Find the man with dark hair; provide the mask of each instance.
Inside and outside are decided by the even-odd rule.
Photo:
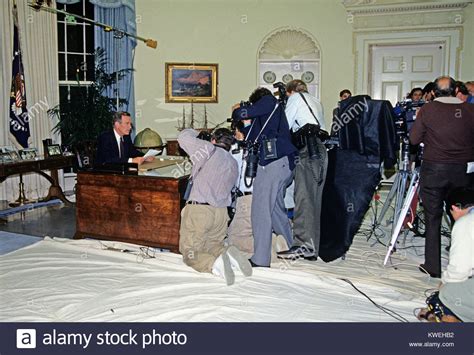
[[[432,276],[439,278],[441,274],[441,239],[440,232],[443,209],[443,203],[446,199],[448,191],[454,188],[470,186],[470,174],[468,174],[468,163],[474,162],[474,106],[463,102],[455,97],[455,81],[449,77],[441,77],[435,80],[436,87],[434,92],[436,99],[428,105],[424,105],[420,110],[410,133],[410,144],[417,144],[424,143],[424,152],[420,175],[420,194],[423,204],[425,216],[425,262],[420,267]]]
[[[429,102],[433,100],[434,98],[434,91],[436,86],[434,82],[430,82],[426,84],[422,90],[423,97],[422,97],[425,102]]]
[[[337,133],[337,124],[335,123],[339,122],[339,114],[341,102],[353,96],[349,89],[343,89],[339,94],[339,100],[337,105],[338,106],[333,109],[332,121],[331,128],[331,133],[330,131],[331,136],[335,136]]]
[[[416,87],[412,89],[408,95],[407,98],[413,101],[414,102],[419,102],[423,97],[423,89],[419,87]]]
[[[451,209],[451,213],[455,221],[452,232],[451,245],[449,253],[449,261],[446,269],[442,274],[442,285],[440,288],[440,300],[461,320],[467,322],[474,322],[474,279],[472,279],[474,264],[474,189],[470,188],[456,188],[448,196],[448,205]]]
[[[130,135],[132,128],[131,118],[130,113],[123,111],[118,111],[113,114],[113,128],[110,130],[102,133],[98,138],[95,164],[114,163],[132,163],[141,164],[145,161],[152,161],[154,157],[143,158],[143,154],[136,149],[133,145]]]
[[[474,81],[467,81],[465,84],[467,89],[468,89],[470,95],[473,96],[474,96]]]
[[[342,101],[352,96],[352,94],[350,90],[348,89],[342,89],[344,90],[340,91],[339,95],[340,101]]]
[[[183,257],[183,261],[189,266],[200,272],[208,272],[225,279],[227,285],[233,284],[235,277],[233,268],[242,272],[246,276],[250,276],[252,272],[250,264],[234,246],[227,248],[224,243],[229,218],[227,208],[231,203],[231,191],[239,174],[237,164],[229,152],[233,139],[232,132],[224,128],[220,128],[213,133],[210,142],[198,138],[198,132],[192,129],[185,129],[178,136],[178,142],[181,148],[189,155],[193,165],[191,176],[192,186],[186,204],[181,213],[181,219],[179,249]]]
[[[250,260],[253,266],[260,266],[269,267],[271,261],[272,231],[279,235],[283,235],[289,246],[293,243],[291,228],[286,212],[284,201],[285,190],[293,178],[294,161],[297,150],[291,142],[290,132],[283,108],[269,90],[265,88],[257,88],[249,97],[250,105],[237,104],[233,106],[233,112],[232,117],[234,121],[244,121],[251,120],[251,124],[244,128],[249,143],[254,144],[257,148],[258,164],[257,173],[253,183],[253,196],[251,210],[252,229],[254,236],[254,254]]]
[[[296,146],[299,150],[299,158],[295,170],[295,192],[294,196],[295,202],[293,225],[294,242],[289,250],[278,253],[278,257],[288,259],[304,258],[316,261],[319,252],[322,196],[328,163],[327,158],[327,152],[318,135],[319,129],[325,129],[325,125],[322,105],[315,97],[309,94],[305,83],[300,80],[293,80],[287,86],[288,101],[285,111],[290,129],[301,138],[297,140],[302,143]]]
[[[449,253],[449,261],[446,269],[442,274],[442,282],[440,286],[439,294],[429,298],[434,299],[437,304],[430,308],[421,311],[418,317],[430,320],[435,316],[439,317],[441,321],[448,322],[455,322],[457,321],[474,322],[474,279],[472,279],[474,264],[474,189],[464,188],[456,188],[449,193],[447,200],[447,204],[451,209],[451,213],[455,221],[451,237],[451,247]],[[442,315],[436,314],[438,308],[443,310]]]
[[[456,90],[455,88],[456,97],[460,99],[461,101],[469,103],[474,103],[474,96],[470,95],[469,91],[464,83],[460,81],[456,81]]]

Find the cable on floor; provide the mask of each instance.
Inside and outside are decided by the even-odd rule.
[[[409,323],[409,322],[406,318],[394,311],[384,306],[379,305],[379,304],[374,301],[366,294],[356,287],[350,280],[341,278],[339,279],[343,281],[350,285],[358,292],[366,298],[374,305],[388,315],[397,320],[401,322]]]

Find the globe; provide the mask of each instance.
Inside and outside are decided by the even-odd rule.
[[[163,148],[163,142],[161,136],[155,131],[149,128],[145,128],[145,129],[139,132],[136,136],[134,140],[134,145],[137,149],[143,153],[145,153],[151,148],[159,150]]]

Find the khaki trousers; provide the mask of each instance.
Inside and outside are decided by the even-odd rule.
[[[233,219],[229,227],[227,232],[229,245],[233,245],[243,252],[250,254],[253,254],[254,250],[254,243],[251,220],[251,215],[252,195],[246,195],[237,198],[234,218]]]
[[[211,272],[215,260],[225,251],[224,240],[227,229],[228,218],[227,208],[218,208],[207,205],[190,205],[184,206],[181,215],[179,250],[183,256],[183,261],[189,266],[200,272]]]

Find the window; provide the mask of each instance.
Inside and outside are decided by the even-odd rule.
[[[60,106],[71,99],[86,92],[88,87],[94,79],[94,26],[78,18],[68,18],[62,14],[57,14],[58,52],[58,63]],[[69,13],[79,15],[90,19],[94,19],[94,6],[87,0],[81,0],[80,2],[68,5],[57,3],[57,9],[65,11]],[[64,184],[66,193],[71,191],[69,179],[74,181],[74,175],[71,169],[64,169]]]
[[[94,80],[94,26],[78,18],[69,18],[62,14],[58,14],[57,20],[58,36],[59,89],[60,95],[60,104],[66,100],[79,94],[83,90],[87,90],[87,86]],[[87,0],[83,0],[77,3],[68,5],[57,3],[57,9],[92,19],[94,18],[94,6]]]

